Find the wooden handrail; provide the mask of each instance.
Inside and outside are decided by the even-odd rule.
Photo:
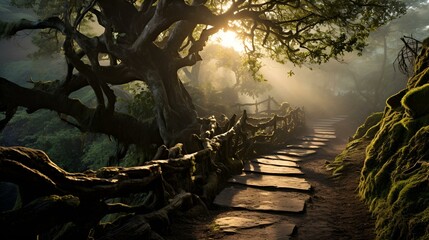
[[[233,106],[238,108],[238,111],[242,111],[242,108],[248,106],[254,106],[255,108],[255,114],[267,113],[268,114],[274,113],[280,110],[281,104],[278,103],[273,97],[269,96],[268,97],[268,98],[264,100],[259,102],[256,100],[255,99],[255,103],[238,103]],[[266,108],[265,110],[261,110],[260,107],[261,106],[266,103]],[[272,109],[273,105],[277,107],[276,111]]]

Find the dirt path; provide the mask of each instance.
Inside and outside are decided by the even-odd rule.
[[[357,125],[344,120],[336,125],[337,138],[331,142],[314,156],[301,163],[301,167],[306,176],[306,178],[314,188],[314,192],[312,198],[312,202],[308,204],[306,213],[303,217],[293,218],[298,227],[297,234],[291,239],[344,239],[367,240],[375,238],[374,231],[374,222],[369,213],[366,207],[358,198],[356,191],[359,179],[361,169],[365,155],[365,147],[361,145],[353,156],[349,156],[350,160],[349,170],[341,178],[335,179],[331,178],[331,172],[327,171],[325,167],[326,161],[331,161],[344,149],[349,137],[353,135]]]
[[[170,231],[163,236],[167,239],[247,239],[317,239],[374,239],[373,222],[366,208],[358,199],[356,193],[357,184],[364,154],[364,146],[357,153],[350,158],[351,170],[339,179],[333,179],[330,172],[326,170],[325,165],[326,161],[332,161],[344,148],[348,139],[356,129],[356,125],[347,121],[343,121],[335,125],[337,138],[332,140],[314,155],[307,158],[299,164],[305,175],[305,179],[312,185],[311,201],[307,203],[304,214],[276,213],[269,212],[265,213],[256,213],[249,211],[215,207],[210,210],[208,214],[201,215],[197,213],[193,216],[176,216]],[[224,217],[238,217],[258,220],[256,225],[239,231],[223,231],[215,224],[214,220]],[[290,223],[296,224],[296,228],[292,237],[287,236],[285,232],[289,231]]]

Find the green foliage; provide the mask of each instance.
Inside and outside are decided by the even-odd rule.
[[[128,113],[132,116],[138,119],[143,121],[147,120],[151,120],[154,118],[155,104],[153,99],[152,94],[144,83],[134,83],[129,85],[126,89],[133,96],[134,96],[132,100],[125,101],[128,105]]]
[[[46,151],[48,155],[53,161],[58,162],[60,166],[71,171],[80,171],[84,170],[80,160],[80,156],[82,151],[82,145],[80,133],[73,129],[59,129],[54,122],[54,124],[50,123],[51,126],[44,129],[45,134],[41,133],[37,134],[37,139],[34,135],[32,136],[26,136],[26,140],[33,140],[34,142],[30,143],[26,143],[26,146],[38,149],[42,149]]]
[[[83,151],[83,155],[79,157],[81,157],[82,164],[90,169],[95,170],[109,165],[109,158],[115,155],[115,146],[114,142],[107,137],[103,135],[99,136],[97,135],[93,139],[85,141],[85,145]]]
[[[344,53],[356,50],[361,52],[365,45],[365,41],[370,31],[405,13],[405,5],[399,0],[374,0],[369,4],[352,1],[332,0],[334,1],[299,1],[299,6],[289,3],[278,1],[274,4],[269,1],[256,4],[249,2],[237,3],[237,9],[233,9],[220,21],[213,16],[216,21],[206,19],[210,22],[223,22],[214,29],[225,27],[237,32],[243,40],[247,54],[244,67],[236,62],[233,57],[224,58],[222,62],[233,72],[241,92],[250,96],[257,96],[261,88],[257,88],[252,83],[264,81],[263,76],[258,73],[261,68],[261,58],[268,55],[281,62],[290,61],[298,65],[305,62],[316,63],[322,63],[331,58],[341,57]],[[31,8],[38,18],[57,17],[62,20],[69,18],[71,24],[75,23],[83,9],[94,1],[88,0],[82,1],[14,0],[10,2],[15,6],[23,8]],[[144,21],[136,21],[126,17],[127,9],[137,7],[143,1],[112,1],[112,4],[124,3],[127,7],[115,9],[117,13],[108,14],[103,17],[119,17],[118,22],[113,19],[102,19],[106,22],[112,20],[114,35],[124,34],[132,39],[125,39],[124,46],[115,45],[114,49],[120,48],[127,49],[147,49],[146,46],[125,46],[130,42],[136,43],[135,38],[143,35],[138,31],[151,29],[141,26]],[[143,90],[135,93],[134,101],[129,105],[129,113],[141,120],[147,120],[153,117],[155,104],[149,91]],[[57,155],[57,149],[51,149],[51,144],[60,144],[64,142],[70,145],[78,145],[78,134],[53,128],[57,133],[38,139],[36,135],[25,138],[42,146]],[[50,30],[42,30],[33,43],[44,48],[40,49],[48,54],[61,50],[63,39],[58,32]],[[74,30],[79,39],[75,38],[73,42],[75,50],[85,50],[81,42],[90,43],[86,36],[92,38],[93,34],[85,29],[85,24],[90,24],[95,19],[90,10]],[[201,17],[190,18],[185,14],[188,21],[196,19],[195,26],[193,33],[194,39],[187,39],[187,41],[204,45],[205,39],[199,39],[201,31],[213,23],[200,22]],[[204,3],[207,8],[205,13],[224,14],[229,6],[224,2],[208,1]],[[154,24],[155,29],[153,39],[161,39],[165,36],[169,36],[172,26]],[[107,145],[106,139],[94,146],[93,151],[81,147],[88,156],[94,156],[102,147]],[[184,47],[180,53],[173,53],[172,57],[185,56],[190,47]],[[178,14],[178,19],[165,19],[167,23],[174,23],[181,19],[182,15]],[[234,87],[221,89],[234,94]],[[7,32],[11,25],[3,25],[3,33]],[[93,10],[100,10],[100,2],[97,2]],[[117,39],[108,39],[106,35],[99,39],[111,40],[118,43]],[[84,63],[88,63],[89,52],[83,59]],[[149,61],[151,57],[162,59],[161,56],[147,56]],[[228,21],[228,16],[234,16],[234,21]],[[142,43],[149,43],[154,47],[150,39]],[[155,1],[152,5],[159,4],[163,1]],[[100,12],[101,16],[108,9],[104,9]],[[137,57],[140,53],[143,57],[146,52],[136,53]],[[118,25],[124,28],[119,32]],[[148,21],[150,16],[146,16]],[[166,89],[156,89],[161,91]]]
[[[66,9],[74,13],[71,17],[76,17],[83,7],[89,4],[90,0],[77,1],[73,0],[62,1],[52,0],[11,0],[9,8],[22,9],[19,18],[17,15],[13,16],[14,20],[21,19],[27,19],[31,20],[38,19],[46,19],[52,17],[58,17],[62,19]],[[35,52],[30,55],[36,58],[50,56],[54,56],[62,51],[62,44],[64,40],[64,36],[56,31],[53,31],[49,29],[39,30],[38,34],[32,34],[32,43],[38,47]],[[98,24],[94,24],[95,20],[95,16],[89,12],[82,20],[80,27],[80,31],[90,36],[93,36],[94,28]],[[0,37],[10,37],[4,35],[10,28],[14,27],[14,23],[5,23],[0,21]],[[6,20],[11,19],[9,16]],[[75,19],[71,19],[72,23]]]
[[[273,35],[268,36],[268,41],[264,44],[270,49],[271,56],[276,59],[282,61],[289,59],[291,61],[298,64],[308,61],[314,63],[323,63],[331,58],[335,58],[353,50],[362,51],[365,46],[365,40],[371,31],[398,16],[405,13],[406,9],[404,4],[399,1],[383,1],[379,0],[367,5],[361,4],[357,4],[352,1],[325,1],[315,4],[303,2],[299,9],[294,9],[283,6],[278,7],[279,13],[275,15],[278,21],[283,21],[288,23],[281,27],[284,29],[292,30],[299,27],[302,22],[309,23],[314,23],[313,27],[300,32],[300,38],[289,42],[287,49],[277,43],[277,36]],[[318,16],[323,16],[326,19],[330,19],[324,24],[317,24],[318,20]],[[300,18],[296,16],[301,16],[304,21],[290,21],[293,19]],[[315,9],[321,15],[317,16],[311,14]],[[387,7],[383,10],[377,9],[376,5]],[[267,36],[260,36],[259,40],[264,40]],[[343,16],[338,18],[335,16]]]
[[[23,111],[19,111],[8,125],[3,131],[0,137],[0,144],[8,146],[18,145],[32,147],[46,151],[50,158],[60,166],[70,170],[83,170],[79,163],[79,153],[82,149],[80,138],[80,134],[73,128],[61,122],[56,114],[45,110],[42,110],[35,113],[30,116]]]
[[[13,146],[17,145],[31,147],[45,151],[52,160],[61,167],[68,171],[76,172],[88,169],[88,167],[95,168],[107,165],[108,157],[113,154],[116,145],[109,141],[107,137],[93,137],[81,134],[77,129],[61,121],[55,113],[45,110],[40,110],[30,115],[22,111],[18,111],[11,121],[2,132],[0,136],[0,145],[9,146]]]
[[[355,51],[361,52],[366,45],[365,41],[371,31],[406,13],[406,5],[401,0],[374,0],[369,3],[358,3],[351,1],[333,0],[335,1],[323,1],[315,3],[311,1],[303,1],[298,4],[268,1],[258,4],[251,4],[246,1],[240,4],[241,11],[235,10],[228,16],[234,16],[225,28],[237,32],[250,55],[263,54],[281,62],[289,61],[299,65],[306,62],[317,63],[327,62],[331,58],[338,58],[348,52]],[[39,18],[43,19],[48,17],[57,16],[61,18],[65,10],[72,12],[71,17],[76,18],[84,7],[89,5],[90,0],[80,1],[14,0],[10,2],[15,6],[23,8],[31,8]],[[232,4],[227,1],[205,1],[205,7],[214,14],[226,14]],[[205,26],[202,22],[196,22],[193,34],[193,39],[198,39]],[[81,27],[94,21],[94,14],[87,13]],[[45,32],[37,42],[52,39],[57,39],[57,37]],[[156,38],[161,40],[172,29],[168,25]],[[137,9],[144,1],[123,1],[131,3]],[[50,45],[44,44],[52,51],[57,48],[52,41]],[[249,64],[251,70],[258,68],[253,60]],[[184,48],[182,53],[187,54],[190,48]],[[129,22],[130,26],[136,24]]]

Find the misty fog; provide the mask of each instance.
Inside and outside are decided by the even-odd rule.
[[[394,69],[393,63],[403,44],[400,39],[403,35],[412,36],[421,41],[426,37],[429,19],[429,9],[427,5],[418,9],[411,9],[407,15],[390,23],[372,34],[361,57],[354,53],[343,56],[343,59],[333,60],[323,65],[308,65],[299,67],[291,64],[281,64],[267,58],[263,58],[260,72],[267,81],[250,83],[242,80],[239,88],[236,75],[231,68],[240,68],[232,65],[237,63],[226,63],[218,56],[206,56],[210,50],[202,53],[203,60],[200,64],[197,78],[198,84],[193,83],[185,74],[181,73],[181,77],[188,88],[199,88],[194,98],[195,105],[225,105],[217,110],[221,111],[227,109],[238,103],[248,103],[266,100],[270,95],[278,102],[288,102],[293,106],[304,107],[309,114],[328,114],[333,111],[348,114],[355,112],[359,115],[365,116],[370,112],[382,110],[385,99],[405,86],[407,77]],[[27,31],[12,38],[0,41],[0,75],[21,85],[30,86],[28,80],[47,80],[62,79],[66,71],[65,61],[59,53],[35,56],[38,49],[32,42],[32,37],[38,31]],[[17,9],[8,5],[8,1],[0,1],[0,20],[5,21],[16,20],[22,18],[35,19],[30,10]],[[236,55],[241,55],[230,46],[223,46]],[[195,90],[189,89],[191,96]],[[384,48],[384,38],[386,43],[386,48]],[[248,111],[255,111],[250,107]],[[383,65],[383,57],[386,61]]]

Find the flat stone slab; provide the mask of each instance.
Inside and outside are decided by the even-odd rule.
[[[315,154],[316,152],[315,150],[301,149],[282,149],[284,150],[280,150],[273,153],[276,154],[287,155],[291,156],[302,157],[306,157],[310,155]]]
[[[320,126],[331,127],[335,127],[333,126],[339,122],[335,121],[324,121],[322,122],[323,121],[314,123],[314,126]]]
[[[321,119],[314,123],[317,123],[315,124],[320,123],[338,123],[338,122],[343,120],[344,119],[335,118],[331,118],[329,119]]]
[[[297,162],[302,161],[302,158],[298,157],[289,156],[285,155],[278,155],[274,154],[272,155],[265,155],[259,156],[262,158],[278,160],[289,161]]]
[[[303,175],[303,173],[299,168],[293,167],[285,167],[268,165],[264,164],[260,164],[252,162],[249,162],[244,164],[244,166],[243,171],[247,172],[264,173],[268,174],[285,175]]]
[[[324,134],[314,134],[314,137],[319,138],[334,139],[336,138],[336,135]]]
[[[326,138],[321,138],[313,136],[305,136],[307,137],[303,137],[302,140],[305,141],[312,141],[323,142],[327,142],[330,140]]]
[[[255,219],[240,217],[221,217],[223,218],[219,218],[215,219],[213,223],[222,231],[224,232],[235,233],[239,232],[239,230],[267,226],[275,223],[274,221]]]
[[[314,133],[317,135],[334,135],[337,133],[334,131],[326,131],[314,130]]]
[[[233,177],[228,180],[228,182],[233,183],[237,183],[249,186],[262,187],[281,189],[291,189],[304,191],[308,191],[311,189],[311,185],[303,178],[284,176],[265,175],[259,174],[242,174]]]
[[[220,206],[235,208],[242,208],[255,211],[265,211],[288,212],[298,213],[303,212],[305,208],[305,204],[309,199],[309,195],[304,193],[292,192],[268,191],[251,188],[240,188],[230,187],[222,190],[219,195],[218,194],[213,203]]]
[[[240,239],[263,240],[271,239],[282,240],[288,240],[292,234],[296,231],[296,226],[283,216],[261,212],[243,211],[237,210],[239,211],[228,211],[218,214],[210,225],[217,231],[221,231],[227,234],[221,237],[222,240],[235,240]]]
[[[286,145],[287,148],[296,149],[320,149],[321,147],[320,145],[304,144],[289,144],[291,145]]]
[[[335,131],[335,128],[333,127],[326,127],[314,126],[312,127],[314,130],[327,131]]]
[[[340,117],[336,117],[329,119],[335,121],[336,121],[340,122],[338,121],[342,121],[348,118],[346,117],[348,116],[343,116],[345,117],[342,116]]]
[[[316,122],[318,123],[313,123],[312,126],[315,127],[320,127],[333,128],[336,122]]]
[[[325,142],[315,141],[303,141],[299,144],[306,145],[311,145],[322,146],[326,146],[326,143]]]
[[[276,166],[291,167],[299,167],[297,163],[292,161],[278,160],[274,159],[260,158],[257,158],[249,160],[254,163],[258,163],[263,164]]]

